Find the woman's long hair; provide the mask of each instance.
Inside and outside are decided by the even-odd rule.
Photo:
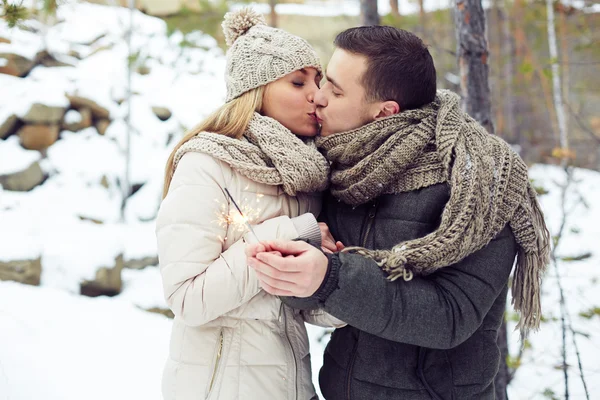
[[[240,139],[247,128],[249,123],[255,112],[259,112],[262,108],[263,97],[265,90],[265,86],[261,86],[245,93],[223,105],[211,114],[203,121],[198,125],[187,132],[175,147],[168,158],[165,170],[165,177],[163,191],[163,198],[166,197],[172,179],[173,171],[173,161],[176,153],[182,145],[193,137],[202,132],[209,132],[224,135],[233,138]]]

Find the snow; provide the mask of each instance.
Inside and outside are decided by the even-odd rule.
[[[0,141],[0,176],[12,174],[26,170],[31,164],[37,161],[41,158],[39,152],[25,149],[20,146],[19,140],[16,136],[12,136],[3,141]]]
[[[0,122],[12,115],[24,115],[35,102],[69,108],[65,92],[88,98],[109,111],[112,121],[104,137],[93,127],[77,132],[61,131],[60,140],[49,148],[43,161],[39,152],[22,149],[15,135],[0,141],[0,176],[23,170],[37,160],[49,179],[29,192],[11,192],[0,188],[0,261],[41,259],[43,271],[40,288],[0,281],[0,400],[43,399],[159,399],[162,368],[167,355],[171,320],[143,310],[153,308],[166,308],[158,266],[122,271],[123,293],[112,298],[88,298],[78,295],[81,281],[93,279],[99,267],[112,267],[120,255],[125,261],[157,256],[154,225],[161,198],[165,163],[176,140],[224,101],[225,56],[213,38],[200,32],[167,36],[164,21],[134,11],[133,49],[138,55],[134,65],[148,67],[149,75],[133,74],[131,104],[126,101],[128,51],[124,38],[129,25],[128,9],[73,2],[60,3],[57,24],[49,28],[31,20],[24,24],[46,34],[45,44],[57,59],[68,60],[73,66],[49,68],[37,65],[25,79],[0,74]],[[510,399],[541,399],[546,388],[562,397],[564,380],[560,368],[561,334],[558,283],[562,284],[573,330],[583,333],[576,336],[591,397],[600,396],[600,382],[596,365],[600,356],[598,315],[587,320],[579,314],[600,305],[598,254],[594,254],[600,237],[600,207],[596,205],[600,194],[600,173],[577,169],[574,176],[577,182],[567,195],[568,209],[572,210],[556,254],[575,257],[591,251],[592,256],[579,262],[558,261],[559,277],[551,266],[544,281],[543,306],[546,319],[540,332],[530,335],[531,348],[524,350],[522,362],[509,389]],[[540,199],[552,231],[555,235],[561,224],[560,183],[566,178],[560,167],[537,165],[530,170],[535,182],[550,192]],[[358,15],[358,2],[334,0],[301,4],[277,4],[277,12],[310,15]],[[45,45],[40,35],[18,29],[9,30],[0,19],[0,36],[9,38],[13,43],[0,45],[0,52],[7,50],[31,58]],[[130,181],[139,189],[128,201],[121,219],[121,183],[124,179],[128,125],[126,117],[131,105],[131,133]],[[327,338],[319,342],[323,329],[309,326],[315,386]],[[571,396],[581,398],[582,387],[570,333],[567,346]],[[173,117],[163,122],[152,113],[152,106],[167,106]],[[518,334],[509,328],[511,354],[518,354]],[[417,2],[400,2],[400,13],[416,12]],[[447,1],[425,1],[426,10],[449,6]],[[82,116],[72,110],[66,113],[67,122],[77,122]],[[380,0],[380,13],[389,12],[389,1]],[[184,40],[199,47],[180,46]]]
[[[114,399],[137,399],[160,400],[161,368],[167,357],[171,321],[165,317],[143,311],[130,302],[116,298],[88,298],[45,287],[31,287],[10,282],[0,282],[0,324],[2,331],[0,345],[0,400],[75,400],[84,398],[89,400]]]
[[[70,110],[65,114],[64,118],[64,122],[67,124],[74,124],[81,123],[82,121],[82,117],[80,113],[78,111],[74,110]]]

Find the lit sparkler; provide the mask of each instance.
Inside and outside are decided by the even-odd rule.
[[[218,216],[218,223],[222,226],[232,225],[236,230],[243,231],[246,227],[252,233],[256,240],[260,243],[260,240],[253,229],[249,221],[258,217],[258,211],[246,204],[244,204],[240,208],[226,187],[224,190],[238,212],[226,212],[224,205],[223,204],[221,212]]]

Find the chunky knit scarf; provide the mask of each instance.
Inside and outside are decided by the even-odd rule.
[[[519,245],[516,268],[512,282],[513,306],[522,314],[518,325],[524,337],[531,328],[538,328],[541,316],[540,293],[541,278],[549,259],[549,236],[535,192],[528,179],[526,165],[507,143],[498,137],[487,133],[483,127],[460,109],[458,95],[448,91],[438,91],[435,101],[419,109],[409,110],[371,123],[358,129],[318,139],[317,144],[332,163],[331,191],[334,196],[350,205],[364,204],[382,194],[412,191],[446,181],[450,187],[450,198],[443,211],[439,228],[422,238],[399,243],[390,250],[371,250],[355,247],[345,249],[374,259],[392,280],[402,277],[409,281],[414,274],[427,275],[439,269],[456,263],[487,245],[508,223]]]
[[[183,154],[190,151],[206,153],[228,164],[241,174],[256,182],[272,185],[282,185],[284,192],[289,195],[294,196],[299,192],[318,192],[326,189],[328,185],[329,164],[316,148],[313,141],[307,139],[306,143],[277,121],[271,118],[255,113],[242,139],[231,138],[224,135],[206,132],[200,133],[182,145],[174,157],[174,171]]]

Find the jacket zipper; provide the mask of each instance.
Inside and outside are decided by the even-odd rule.
[[[372,226],[376,215],[377,207],[377,200],[374,200],[371,209],[369,210],[367,224],[364,235],[362,241],[362,247],[366,247],[366,243]]]
[[[219,342],[218,346],[216,359],[214,368],[209,387],[208,393],[206,397],[208,398],[211,394],[216,377],[222,353],[224,338],[223,331],[221,331],[219,337]]]
[[[356,342],[353,348],[353,350],[352,354],[348,368],[348,372],[346,378],[346,388],[347,400],[351,400],[351,388],[352,372],[355,361],[357,354],[358,340],[358,336],[357,337]],[[358,335],[361,333],[358,330]]]
[[[288,333],[287,316],[285,308],[283,302],[281,306],[282,308],[283,317],[284,323],[284,329],[286,338],[291,351],[295,369],[294,372],[294,386],[295,388],[294,399],[297,399],[298,391],[298,376],[297,378],[298,371],[298,367],[294,350]]]

